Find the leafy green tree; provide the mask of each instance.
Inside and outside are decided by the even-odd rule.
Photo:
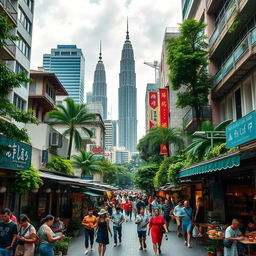
[[[5,117],[10,118],[17,122],[24,123],[37,123],[36,119],[32,115],[32,111],[26,112],[15,107],[15,105],[11,103],[8,97],[9,94],[12,89],[20,87],[22,83],[26,83],[30,81],[27,77],[27,75],[23,72],[16,74],[9,69],[5,63],[0,61],[0,117]],[[0,133],[11,139],[18,141],[29,142],[29,138],[27,133],[25,129],[20,129],[16,126],[14,122],[7,122],[4,118],[0,118]],[[18,37],[11,35],[10,31],[12,27],[4,16],[0,15],[0,48],[5,47],[7,39],[18,40]],[[0,145],[0,155],[6,148]]]
[[[103,182],[107,183],[108,184],[115,184],[117,179],[117,167],[112,163],[107,160],[108,159],[103,158],[99,160],[97,164],[99,168],[100,169],[103,176]]]
[[[167,182],[168,184],[168,180],[167,176],[169,167],[172,162],[172,158],[168,157],[169,158],[165,158],[161,164],[158,171],[157,171],[155,176],[154,179],[154,187],[157,188],[158,188],[165,185]]]
[[[50,125],[54,125],[58,124],[65,125],[68,127],[63,134],[65,136],[69,136],[68,159],[71,159],[71,154],[73,141],[74,139],[76,149],[79,150],[82,148],[82,140],[81,135],[79,129],[81,129],[84,133],[89,135],[91,137],[93,134],[91,130],[82,125],[88,125],[95,124],[96,116],[95,114],[91,114],[87,108],[85,104],[79,104],[75,102],[70,98],[65,99],[66,105],[57,105],[57,110],[54,110],[48,113],[48,121]]]
[[[184,166],[184,162],[178,162],[170,164],[168,170],[167,174],[167,178],[168,182],[175,185],[179,184],[179,173]]]
[[[226,142],[225,136],[222,135],[224,134],[214,133],[212,134],[213,138],[213,145],[211,145],[211,137],[210,139],[208,135],[207,137],[207,132],[214,131],[212,132],[224,131],[227,126],[233,121],[231,120],[226,120],[221,123],[217,126],[213,125],[211,121],[206,121],[202,122],[201,129],[202,132],[206,132],[206,135],[191,135],[190,138],[192,142],[191,143],[186,149],[186,151],[189,157],[193,158],[196,162],[202,161],[206,156],[212,149],[214,147]]]
[[[180,25],[180,35],[176,38],[167,39],[168,57],[167,63],[168,63],[171,71],[170,78],[173,90],[178,91],[176,103],[177,107],[184,108],[188,106],[192,107],[195,110],[197,123],[198,128],[200,128],[200,124],[203,113],[201,107],[207,105],[208,101],[209,90],[211,86],[212,78],[207,71],[207,57],[208,53],[207,51],[208,45],[206,42],[206,37],[204,34],[205,24],[199,21],[192,19],[187,19]]]
[[[153,193],[154,189],[154,178],[159,166],[155,164],[154,164],[139,168],[135,174],[134,183],[137,188],[145,190],[150,193]]]
[[[133,175],[129,169],[123,166],[117,166],[117,178],[116,185],[120,186],[121,187],[132,186],[133,184]]]
[[[94,154],[88,153],[82,150],[80,150],[80,155],[73,155],[72,157],[73,159],[72,164],[73,162],[73,167],[76,168],[81,169],[81,176],[82,178],[87,175],[100,174],[102,174],[99,164],[100,161]]]
[[[74,172],[72,166],[71,161],[64,158],[65,157],[61,157],[57,156],[59,157],[52,157],[50,161],[46,164],[46,167],[53,170],[66,174],[70,175],[74,175]]]

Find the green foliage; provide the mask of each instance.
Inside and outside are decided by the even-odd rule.
[[[207,71],[207,50],[208,46],[206,42],[206,38],[204,34],[205,24],[202,23],[193,19],[187,19],[180,25],[180,36],[173,38],[167,39],[168,49],[168,57],[167,62],[171,70],[170,77],[173,90],[179,91],[177,94],[177,101],[176,103],[177,107],[184,108],[189,106],[195,109],[197,122],[200,123],[200,119],[202,115],[202,107],[208,104],[208,95],[212,80]]]
[[[46,167],[53,170],[66,174],[70,175],[74,175],[74,170],[73,172],[71,161],[64,158],[65,157],[61,157],[57,156],[59,157],[52,157],[50,161],[46,164]]]
[[[103,182],[107,183],[108,184],[115,184],[115,183],[117,179],[117,167],[106,159],[104,158],[103,158],[99,160],[97,164],[99,168],[100,169],[103,176]]]
[[[80,128],[83,133],[87,134],[91,137],[93,135],[91,130],[82,125],[88,125],[95,124],[96,116],[95,114],[91,114],[87,108],[85,104],[81,104],[75,103],[73,99],[68,98],[64,100],[66,102],[65,106],[61,105],[56,106],[57,110],[54,110],[48,113],[48,121],[50,125],[59,125],[57,124],[65,125],[68,127],[63,134],[65,136],[69,136],[68,159],[72,158],[71,157],[71,153],[73,140],[74,140],[76,149],[81,151],[82,145],[82,141],[81,134],[79,130]]]
[[[32,115],[32,111],[26,112],[16,108],[14,104],[11,103],[8,97],[9,93],[14,88],[19,88],[22,83],[26,83],[30,81],[27,76],[24,72],[17,74],[13,73],[7,66],[4,62],[0,62],[0,116],[11,118],[17,122],[26,123],[37,123],[36,119]],[[0,133],[11,139],[25,142],[29,143],[29,138],[25,129],[20,129],[13,123],[7,122],[4,120],[0,119]],[[11,27],[6,18],[0,15],[0,47],[4,46],[7,39],[17,40],[17,37],[10,34]],[[0,155],[5,147],[0,146]]]
[[[69,225],[69,229],[72,230],[78,230],[82,228],[82,224],[81,223],[79,220],[74,220],[70,221]]]
[[[64,241],[58,240],[57,242],[56,240],[55,246],[55,250],[57,251],[64,252],[68,249],[69,245],[69,243]]]
[[[133,174],[128,170],[129,169],[122,166],[116,166],[116,172],[117,176],[116,185],[120,186],[121,187],[129,186],[133,185]]]
[[[154,178],[154,187],[157,188],[158,188],[164,185],[168,182],[168,178],[167,175],[169,166],[172,162],[173,161],[172,158],[165,158],[161,164],[158,171],[157,172]]]
[[[72,239],[72,237],[66,236],[64,236],[63,239],[64,242],[70,243]]]
[[[148,192],[153,192],[154,190],[154,177],[159,167],[159,166],[155,164],[152,164],[147,166],[139,168],[138,169],[135,174],[135,177],[134,182],[136,187],[140,189],[146,190]]]
[[[184,167],[184,163],[182,162],[178,162],[176,163],[170,164],[168,171],[168,182],[172,184],[176,184],[175,185],[179,184],[179,175],[178,177],[180,170]]]
[[[88,153],[82,150],[80,150],[80,155],[76,155],[72,156],[73,160],[73,167],[80,169],[81,169],[82,173],[81,172],[81,177],[83,177],[87,175],[100,174],[102,174],[102,170],[101,170],[99,165],[100,161],[94,154]]]
[[[42,179],[39,176],[39,171],[32,167],[31,167],[27,170],[22,170],[16,173],[15,176],[14,184],[13,189],[16,192],[20,194],[24,194],[25,192],[30,191],[34,189],[38,189],[43,183]]]
[[[228,149],[226,147],[226,143],[223,143],[219,145],[214,147],[210,152],[206,154],[206,159],[211,159],[219,156],[223,154],[228,152]]]

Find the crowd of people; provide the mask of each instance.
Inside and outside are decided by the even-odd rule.
[[[111,237],[113,236],[114,247],[123,243],[122,231],[122,227],[125,222],[133,222],[137,226],[138,246],[139,251],[147,249],[147,236],[151,236],[153,246],[154,254],[157,255],[161,254],[161,248],[163,237],[168,241],[168,234],[171,219],[176,222],[177,230],[177,236],[184,239],[184,247],[192,248],[191,242],[192,232],[195,232],[197,237],[202,237],[203,233],[203,224],[205,220],[203,202],[202,198],[198,198],[195,210],[190,207],[189,201],[184,201],[180,200],[176,202],[173,198],[167,199],[149,196],[141,192],[125,191],[114,193],[112,198],[106,200],[103,207],[97,212],[92,209],[88,209],[88,214],[83,218],[81,222],[84,228],[85,248],[84,254],[88,255],[89,251],[93,250],[94,240],[98,243],[98,256],[104,256]],[[6,208],[1,211],[0,232],[0,256],[34,256],[36,248],[40,256],[54,256],[54,242],[63,239],[63,235],[66,230],[64,225],[59,216],[48,215],[42,219],[38,232],[31,223],[27,215],[21,214],[18,219],[14,215],[11,209]],[[234,219],[231,225],[226,228],[224,243],[224,256],[239,256],[238,242],[245,239],[240,230],[241,224],[238,220]],[[256,235],[256,226],[253,221],[250,221],[244,233],[247,236]]]

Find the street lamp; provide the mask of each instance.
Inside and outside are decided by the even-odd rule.
[[[199,135],[203,136],[204,135],[211,140],[211,147],[212,149],[214,144],[213,143],[214,139],[224,139],[226,138],[225,134],[226,136],[226,132],[224,131],[196,131],[192,134],[195,135]],[[214,136],[214,134],[219,134],[224,136]]]

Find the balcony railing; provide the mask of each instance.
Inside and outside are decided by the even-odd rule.
[[[15,56],[16,54],[16,44],[10,39],[8,39],[5,41],[6,43],[5,47]]]
[[[190,108],[188,112],[187,112],[183,118],[183,126],[186,128],[189,124],[189,123],[193,122],[196,118],[196,112],[194,108]],[[211,107],[209,106],[203,106],[202,109],[202,114],[201,118],[202,120],[206,120],[211,119]]]
[[[0,3],[8,14],[12,17],[15,22],[17,22],[17,12],[15,8],[9,0],[0,0]]]
[[[224,10],[221,10],[216,26],[215,30],[209,40],[209,46],[212,46],[216,41],[219,36],[225,27],[226,26],[228,25],[228,22],[234,12],[239,8],[239,4],[241,0],[232,0],[228,3],[229,4],[222,9]]]
[[[221,67],[219,71],[215,76],[213,83],[213,88],[218,84],[221,82],[224,77],[235,65],[248,50],[249,52],[256,43],[256,28],[252,28],[247,34],[238,44],[236,48],[235,48],[227,59]]]

